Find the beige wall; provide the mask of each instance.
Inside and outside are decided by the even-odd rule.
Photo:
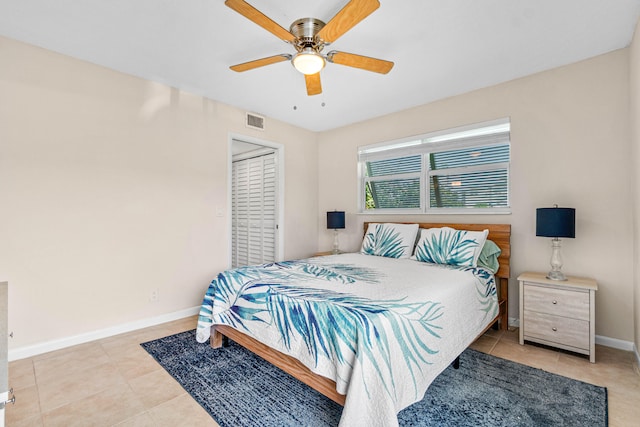
[[[632,163],[634,174],[634,229],[634,257],[633,261],[634,269],[634,277],[635,307],[634,311],[635,339],[636,355],[640,348],[640,171],[638,170],[640,167],[640,118],[638,117],[640,113],[640,20],[636,27],[635,33],[630,48],[630,118],[631,138],[633,149]]]
[[[597,278],[597,335],[640,343],[640,291],[631,266],[640,267],[640,259],[633,257],[633,200],[640,201],[640,178],[635,177],[636,191],[628,182],[633,170],[640,165],[640,155],[629,144],[633,134],[634,148],[640,146],[638,121],[640,45],[637,32],[632,47],[571,65],[318,135],[270,119],[265,133],[245,129],[242,110],[0,37],[0,187],[2,205],[0,220],[0,280],[9,280],[9,328],[15,333],[9,349],[79,334],[198,306],[207,283],[228,261],[227,151],[230,132],[285,145],[285,259],[331,248],[332,234],[324,229],[324,211],[336,209],[347,210],[347,229],[341,235],[342,249],[357,250],[364,220],[396,220],[401,218],[357,215],[357,146],[508,116],[512,124],[512,214],[496,216],[417,216],[412,220],[512,223],[513,277],[526,270],[549,270],[550,241],[535,237],[535,208],[556,203],[577,208],[577,238],[563,240],[564,272]],[[512,279],[510,317],[517,317],[517,286]],[[161,290],[158,304],[147,301],[153,288]]]
[[[322,133],[319,139],[319,211],[342,209],[347,211],[348,227],[342,235],[342,248],[350,250],[358,249],[362,233],[361,223],[366,220],[398,220],[398,217],[357,215],[357,178],[356,159],[358,146],[509,116],[512,128],[511,199],[512,215],[472,216],[418,216],[402,219],[419,221],[512,223],[512,278],[510,286],[510,317],[517,317],[517,275],[527,270],[548,271],[551,252],[550,239],[535,237],[535,209],[555,204],[576,208],[576,239],[563,239],[564,273],[596,278],[600,287],[596,297],[596,334],[630,342],[633,338],[633,271],[632,267],[633,231],[629,122],[628,50],[624,49],[578,63],[339,129]],[[331,234],[324,230],[320,221],[320,250],[331,247]]]
[[[243,111],[159,84],[146,81],[0,37],[0,197],[0,279],[9,281],[9,327],[14,333],[9,350],[77,335],[199,306],[207,286],[219,271],[227,267],[229,256],[228,182],[229,134],[234,133],[282,144],[285,152],[285,258],[307,256],[316,250],[318,233],[317,178],[317,138],[316,134],[268,119],[265,133],[245,128]],[[159,289],[159,302],[148,302],[152,289]]]

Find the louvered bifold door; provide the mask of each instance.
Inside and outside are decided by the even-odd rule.
[[[276,247],[277,183],[277,170],[275,153],[233,162],[232,181],[232,267],[260,264],[275,261]]]

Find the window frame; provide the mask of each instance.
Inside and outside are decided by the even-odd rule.
[[[455,214],[510,214],[511,166],[511,125],[509,117],[495,120],[458,127],[416,136],[358,147],[358,213],[367,215],[394,214],[422,214],[432,215]],[[456,207],[430,207],[430,177],[434,175],[451,175],[455,172],[471,173],[485,170],[506,170],[507,184],[506,192],[507,206],[501,207]],[[370,181],[396,179],[404,175],[415,177],[416,173],[407,173],[377,177],[367,177],[366,163],[372,161],[405,157],[421,154],[420,189],[420,208],[366,208],[366,186]],[[431,170],[429,162],[429,154],[434,153],[476,147],[486,147],[505,144],[509,146],[509,161],[436,170]]]

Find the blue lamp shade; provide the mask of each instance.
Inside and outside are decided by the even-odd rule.
[[[575,238],[575,209],[569,208],[551,207],[553,208],[540,208],[536,209],[536,236],[559,238]]]
[[[345,229],[345,211],[333,211],[331,212],[327,212],[327,229]]]

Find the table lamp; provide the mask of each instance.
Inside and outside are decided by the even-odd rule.
[[[547,237],[552,237],[552,254],[550,262],[552,269],[546,276],[548,279],[561,281],[567,279],[561,271],[562,261],[560,250],[561,246],[560,242],[560,238],[575,238],[575,209],[571,208],[561,208],[556,205],[551,208],[540,208],[536,209],[536,236]]]
[[[337,254],[341,253],[339,246],[338,229],[345,229],[345,211],[331,211],[327,213],[327,229],[334,229],[334,242],[332,254]]]

